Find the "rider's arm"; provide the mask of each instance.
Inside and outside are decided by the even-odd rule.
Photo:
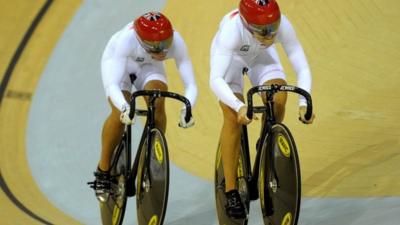
[[[106,49],[107,53],[103,56],[102,69],[102,79],[103,83],[107,96],[109,96],[113,104],[122,112],[123,106],[129,105],[128,104],[124,97],[120,87],[121,82],[123,78],[125,72],[126,62],[131,50],[134,43],[131,39],[135,36],[130,37],[128,32],[122,32],[113,37],[111,41],[107,46],[107,48],[114,48],[112,49]]]
[[[194,76],[193,67],[191,61],[189,57],[188,51],[183,39],[179,33],[175,31],[174,34],[174,42],[172,48],[174,49],[171,49],[174,55],[176,65],[179,71],[182,82],[183,81],[185,89],[185,96],[190,102],[192,107],[195,105],[198,91]]]
[[[312,80],[311,73],[305,54],[301,45],[297,37],[294,29],[289,20],[283,15],[282,15],[280,28],[277,39],[281,42],[284,49],[297,75],[297,86],[305,90],[311,94],[311,90]],[[306,101],[304,97],[300,97],[299,105],[306,105]]]
[[[212,58],[211,63],[210,85],[211,88],[220,101],[227,105],[233,109],[238,112],[241,107],[245,104],[235,96],[233,92],[224,79],[224,76],[232,60],[232,56],[230,55],[215,54]]]
[[[210,66],[211,66],[210,79],[209,83],[212,90],[219,99],[219,100],[233,109],[237,112],[244,104],[241,100],[236,97],[231,89],[228,85],[224,78],[233,58],[234,50],[239,44],[240,39],[240,35],[235,27],[226,26],[220,29],[215,38],[213,44],[211,51],[211,55]],[[238,71],[239,75],[242,71]]]

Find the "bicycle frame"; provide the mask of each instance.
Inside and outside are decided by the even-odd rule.
[[[132,93],[130,103],[130,110],[129,115],[132,120],[134,115],[142,116],[146,116],[146,120],[133,164],[132,163],[132,125],[125,125],[122,138],[114,152],[110,169],[112,171],[112,190],[110,194],[114,196],[107,201],[99,204],[103,223],[122,224],[126,208],[127,198],[137,195],[136,199],[138,210],[142,212],[138,219],[139,224],[146,224],[159,220],[161,224],[164,219],[168,197],[169,173],[169,167],[168,150],[165,137],[163,133],[156,125],[155,121],[156,99],[162,97],[167,97],[176,99],[184,103],[186,107],[186,112],[185,119],[187,123],[191,118],[191,106],[189,100],[179,94],[157,90],[143,90]],[[161,164],[153,164],[165,166],[165,170],[161,172],[165,178],[161,182],[157,176],[152,177],[150,173],[157,172],[152,170],[153,166],[152,154],[158,157],[161,150],[163,158],[165,155],[165,161],[157,161]],[[148,97],[147,102],[147,110],[135,109],[135,99],[139,96]],[[149,210],[154,199],[153,196],[156,196],[156,201],[160,200],[164,202],[153,210],[150,209],[150,213],[157,213],[148,216],[144,211]],[[136,192],[135,180],[139,188],[140,192]],[[153,195],[152,191],[158,191],[157,194]],[[136,179],[140,175],[140,180]],[[160,160],[160,158],[155,159]]]
[[[140,155],[142,150],[141,145],[142,147],[144,141],[147,140],[146,155],[150,155],[152,139],[151,138],[150,131],[156,127],[155,122],[155,108],[154,104],[156,99],[162,97],[167,97],[176,99],[184,103],[186,107],[186,111],[185,120],[189,121],[192,115],[191,112],[191,106],[189,100],[183,97],[178,94],[170,92],[166,92],[158,90],[142,90],[133,93],[131,99],[130,104],[131,110],[129,114],[130,118],[134,118],[134,114],[141,116],[146,116],[146,120],[144,128],[132,168],[129,172],[129,180],[131,181],[136,179],[137,171]],[[135,101],[138,96],[149,96],[147,110],[135,110],[136,105],[136,101]],[[127,141],[131,144],[131,125],[128,125],[127,128],[128,140]],[[150,161],[150,157],[146,157],[146,168],[149,168]],[[129,144],[129,159],[130,159],[131,151],[131,147]],[[130,166],[131,161],[129,160],[128,162]],[[151,180],[149,175],[150,184],[151,186]]]
[[[251,200],[260,199],[261,207],[263,214],[264,224],[291,224],[292,218],[296,225],[298,217],[299,202],[301,194],[299,181],[300,175],[297,152],[293,138],[287,128],[282,124],[277,122],[274,113],[274,101],[273,97],[276,92],[283,91],[288,91],[297,93],[303,95],[307,101],[307,110],[305,118],[310,120],[312,113],[312,104],[310,95],[302,89],[293,86],[285,85],[263,85],[251,88],[247,94],[247,102],[248,110],[246,115],[249,119],[253,119],[253,113],[263,113],[265,114],[256,147],[257,151],[253,167],[250,160],[249,144],[247,126],[245,125],[241,126],[241,146],[237,171],[237,178],[236,182],[241,199],[245,206],[247,216],[248,214]],[[224,207],[226,199],[224,191],[225,185],[224,186],[225,178],[223,168],[220,163],[222,159],[220,146],[218,147],[215,165],[215,190],[218,219],[220,224],[247,224],[248,217],[238,220],[229,217],[226,213]],[[285,134],[290,140],[290,149],[294,150],[292,155],[286,156],[281,146],[277,144],[276,139],[277,132],[286,132],[281,134]],[[256,93],[262,93],[265,92],[264,106],[253,106],[253,95]],[[288,196],[292,202],[287,205],[277,196],[282,196],[283,191],[288,190],[288,186],[292,195]],[[287,164],[293,170],[295,175],[287,179],[282,174],[282,165],[285,169]],[[288,180],[291,185],[286,185]],[[278,147],[281,153],[277,152]],[[291,191],[292,186],[295,191]],[[282,183],[279,183],[279,177]]]
[[[305,97],[307,102],[307,112],[305,116],[306,120],[307,119],[311,118],[312,112],[312,103],[310,95],[304,90],[300,88],[294,86],[288,85],[260,85],[252,88],[248,91],[247,96],[248,109],[247,116],[249,119],[253,119],[253,113],[265,113],[266,115],[261,128],[260,137],[259,141],[264,140],[266,136],[271,132],[272,126],[276,124],[276,121],[274,111],[274,103],[273,98],[274,94],[280,91],[293,92],[301,95]],[[257,184],[253,182],[258,181],[259,165],[260,157],[262,149],[262,143],[257,142],[256,149],[256,155],[252,172],[249,176],[248,180],[252,186]],[[242,145],[245,149],[244,150],[244,154],[250,170],[252,168],[251,166],[249,154],[249,146],[248,141],[247,126],[243,124],[242,129]],[[266,93],[266,102],[264,106],[253,106],[253,95],[256,93],[262,93],[262,92]],[[270,166],[275,176],[275,167],[272,163]]]
[[[255,112],[260,113],[265,113],[265,116],[261,129],[259,141],[261,141],[265,139],[265,138],[269,133],[272,127],[276,122],[274,111],[274,106],[273,95],[278,91],[275,91],[271,93],[266,93],[266,102],[264,107],[257,107],[255,108]],[[256,181],[258,180],[259,170],[259,161],[262,149],[263,143],[257,143],[256,148],[256,152],[257,152],[256,156],[253,170],[252,174],[252,178],[255,182]],[[272,168],[274,168],[273,164],[272,166],[271,164]]]
[[[150,132],[154,127],[155,129],[155,109],[154,105],[155,101],[159,96],[157,96],[157,94],[152,95],[154,96],[150,96],[147,111],[143,110],[138,110],[134,113],[141,116],[146,116],[146,120],[144,128],[142,133],[140,142],[138,146],[138,148],[135,159],[132,169],[132,171],[130,171],[130,180],[135,180],[137,174],[137,170],[140,156],[142,150],[141,146],[143,146],[145,140],[147,140],[146,147],[146,155],[149,155],[151,150],[152,136],[151,137]],[[146,167],[144,168],[149,168],[150,161],[148,156],[147,158],[146,156]],[[151,184],[151,176],[149,176],[150,186]],[[151,171],[145,171],[149,173]]]

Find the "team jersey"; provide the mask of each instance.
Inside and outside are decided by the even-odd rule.
[[[162,71],[164,70],[163,62],[152,59],[151,55],[146,52],[141,46],[137,38],[136,33],[133,27],[133,22],[131,22],[122,29],[115,33],[108,42],[103,53],[102,60],[102,78],[107,97],[108,95],[114,104],[120,111],[127,103],[122,93],[120,85],[125,76],[129,75],[132,71],[145,65],[151,64],[157,67],[162,67]],[[195,82],[192,64],[188,54],[187,48],[181,35],[176,31],[174,31],[172,44],[165,58],[166,59],[174,59],[180,74],[180,77],[184,84],[185,90],[185,96],[190,102],[193,107],[195,104],[197,93],[197,87]],[[140,76],[140,74],[135,75]]]
[[[239,60],[251,67],[252,62],[259,54],[267,52],[273,58],[278,58],[274,61],[278,62],[280,68],[284,69],[279,61],[279,57],[275,49],[275,43],[281,43],[282,46],[297,76],[297,86],[309,92],[311,91],[311,74],[307,60],[302,47],[290,22],[285,15],[281,15],[281,21],[275,39],[269,47],[262,44],[256,39],[252,35],[245,27],[240,17],[238,10],[235,10],[225,15],[219,26],[219,29],[214,37],[211,48],[211,63],[210,86],[220,100],[232,108],[237,111],[244,105],[234,94],[224,79],[229,67],[233,60]],[[305,99],[300,97],[299,105],[306,105]],[[237,76],[242,76],[239,72]]]

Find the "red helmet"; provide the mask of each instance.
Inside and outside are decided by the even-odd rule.
[[[240,0],[239,11],[241,15],[247,23],[257,25],[265,25],[273,23],[280,19],[280,10],[278,5],[275,0]]]
[[[264,36],[269,34],[266,33],[276,32],[279,26],[281,13],[278,5],[275,0],[241,0],[239,6],[239,12],[241,16],[242,20],[244,20],[246,26],[251,32],[255,32],[260,34]]]
[[[140,41],[142,45],[147,51],[156,52],[160,52],[170,47],[171,43],[172,43],[173,31],[172,25],[166,16],[159,12],[148,12],[138,18],[134,22],[134,28]]]

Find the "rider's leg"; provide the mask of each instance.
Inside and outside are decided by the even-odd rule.
[[[245,208],[241,200],[241,198],[236,185],[238,160],[240,153],[240,148],[241,126],[237,121],[237,113],[233,109],[221,102],[220,101],[220,106],[223,112],[224,119],[223,126],[221,130],[220,141],[221,154],[225,178],[225,196],[226,198],[225,209],[228,216],[234,218],[245,218],[246,216]],[[243,96],[240,94],[235,94],[239,99],[243,101]]]
[[[220,136],[220,144],[222,161],[224,170],[225,180],[225,192],[227,192],[237,188],[236,186],[237,170],[239,154],[240,145],[241,125],[237,121],[237,112],[228,106],[221,102],[220,101],[220,106],[222,110],[224,118],[223,125]],[[235,95],[241,100],[243,101],[243,95],[236,93]]]
[[[164,133],[166,132],[166,121],[167,123],[165,108],[165,102],[164,98],[158,98],[155,102],[155,109],[156,107],[155,114],[155,122],[157,127]],[[158,80],[152,80],[148,82],[147,82],[144,87],[145,90],[156,90],[167,91],[168,89],[167,84],[162,81]],[[146,103],[148,104],[148,98],[144,98],[146,99]]]
[[[110,162],[113,151],[118,144],[121,139],[123,133],[124,125],[120,121],[120,116],[121,112],[114,106],[110,99],[108,100],[112,110],[110,114],[107,118],[103,125],[102,134],[102,148],[100,161],[98,165],[99,169],[103,171],[108,171],[110,166]],[[126,99],[130,99],[130,93],[127,91],[122,91]]]

